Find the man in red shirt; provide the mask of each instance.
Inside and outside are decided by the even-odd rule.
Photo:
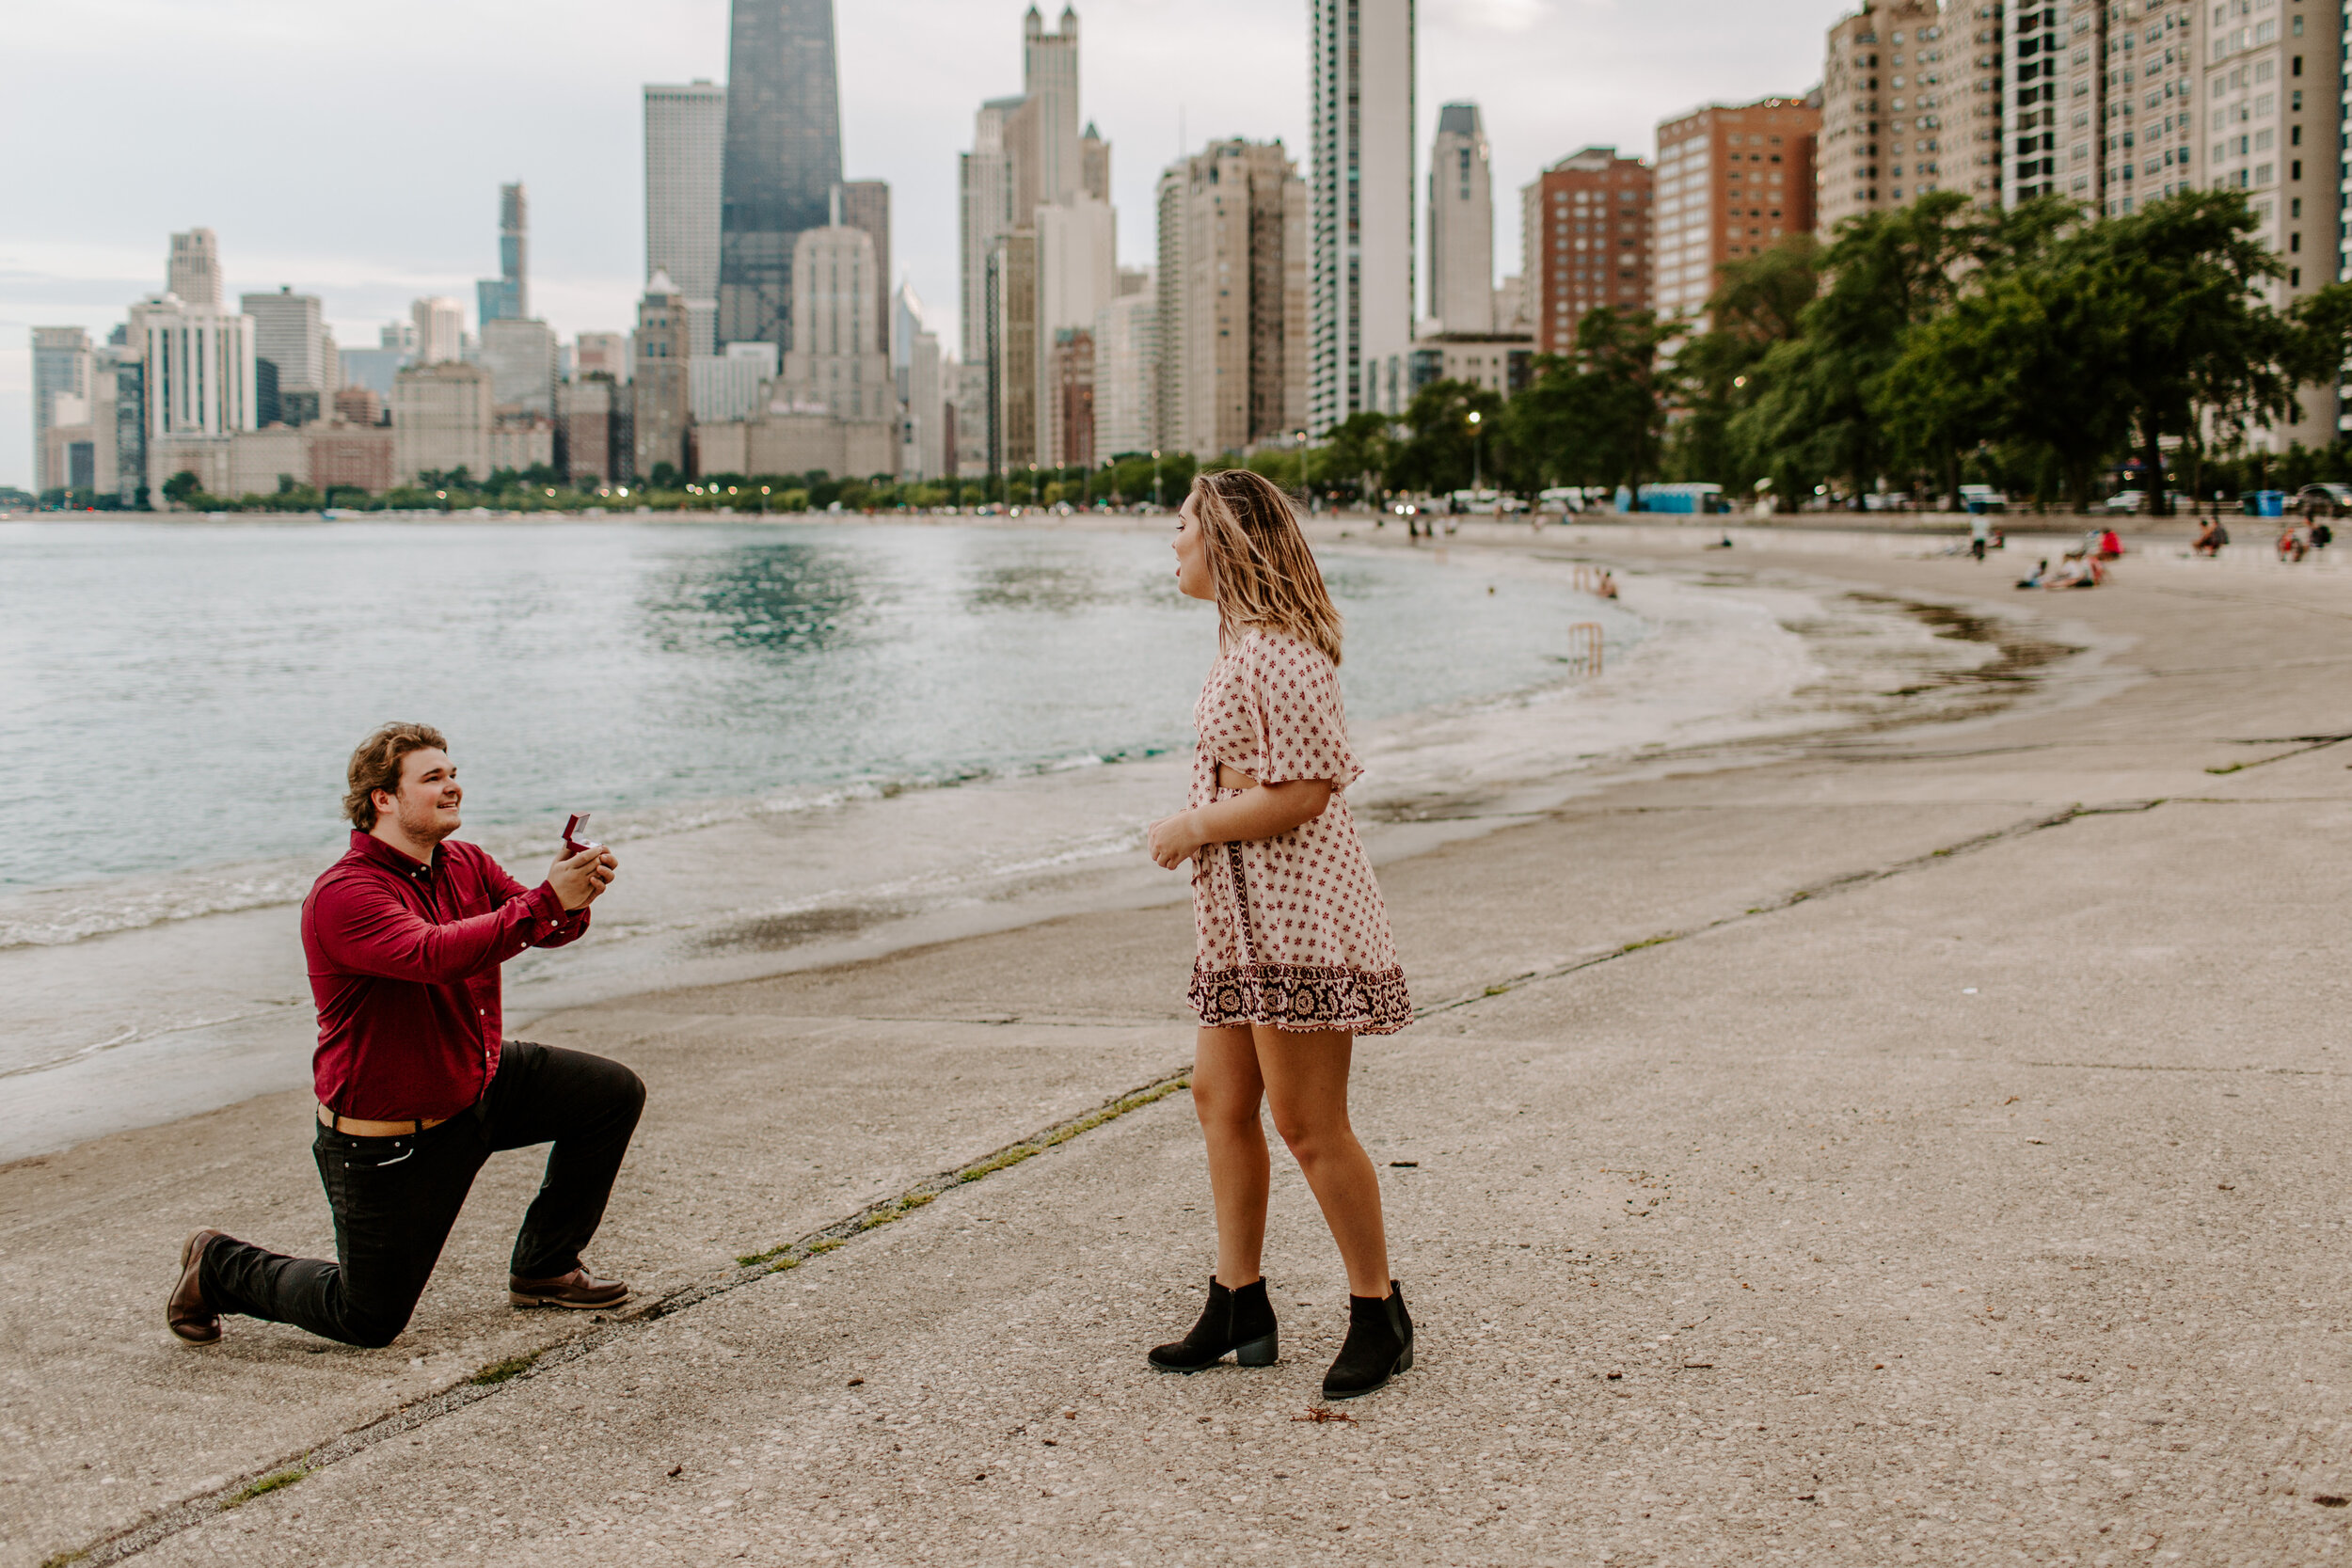
[[[354,826],[348,853],[318,879],[303,907],[302,934],[321,1028],[313,1067],[318,1106],[314,1153],[335,1222],[338,1261],[287,1258],[204,1227],[183,1243],[179,1280],[167,1304],[167,1325],[184,1342],[216,1343],[223,1312],[293,1323],[325,1338],[369,1348],[386,1346],[405,1327],[474,1178],[491,1152],[552,1142],[545,1180],[526,1215],[512,1256],[509,1300],[515,1305],[601,1309],[628,1300],[628,1285],[592,1277],[580,1256],[596,1230],[644,1101],[644,1084],[625,1066],[581,1053],[501,1037],[500,965],[527,948],[564,945],[586,932],[590,906],[615,876],[615,857],[598,847],[557,859],[544,883],[526,891],[477,846],[453,840],[463,795],[442,735],[426,725],[388,724],[354,752],[343,809]]]

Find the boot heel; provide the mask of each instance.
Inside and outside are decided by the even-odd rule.
[[[1279,1332],[1268,1334],[1263,1338],[1236,1347],[1235,1355],[1237,1363],[1242,1367],[1254,1368],[1269,1367],[1277,1362],[1279,1352]]]

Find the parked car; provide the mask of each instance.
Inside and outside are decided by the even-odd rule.
[[[2339,517],[2352,515],[2352,485],[2334,483],[2317,483],[2304,485],[2296,496],[2296,509],[2306,517]]]
[[[2006,512],[2006,497],[1994,487],[1982,484],[1963,484],[1959,488],[1963,509],[1971,514],[1983,513],[2000,514]]]

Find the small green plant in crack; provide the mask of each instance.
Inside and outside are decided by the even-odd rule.
[[[900,1217],[898,1211],[882,1211],[866,1215],[859,1223],[859,1230],[868,1230],[892,1222]]]
[[[224,1510],[233,1509],[266,1494],[291,1486],[306,1478],[310,1471],[305,1466],[290,1466],[256,1480],[230,1496],[222,1505]]]
[[[40,1568],[66,1568],[70,1565],[83,1560],[89,1555],[87,1549],[71,1549],[55,1554],[43,1560]]]
[[[785,1256],[769,1264],[768,1273],[785,1272],[799,1267],[803,1259],[793,1256]]]
[[[839,1248],[845,1244],[845,1240],[838,1238],[830,1238],[811,1244],[807,1250],[810,1255],[823,1254]]]
[[[531,1370],[544,1352],[535,1351],[507,1358],[482,1368],[469,1378],[469,1383],[476,1386],[496,1386]]]

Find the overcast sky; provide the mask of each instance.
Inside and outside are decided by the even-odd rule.
[[[11,11],[8,90],[0,104],[0,483],[31,484],[28,327],[80,324],[103,339],[136,295],[161,287],[168,233],[201,224],[216,230],[230,293],[286,285],[319,294],[343,345],[373,346],[378,326],[424,293],[452,293],[473,309],[473,279],[496,272],[496,185],[520,178],[531,189],[532,305],[563,333],[628,326],[643,277],[642,83],[725,77],[728,0],[408,0],[389,8],[298,0],[75,0]],[[1824,32],[1849,0],[1421,0],[1420,135],[1422,167],[1440,103],[1477,101],[1495,153],[1498,272],[1518,270],[1517,189],[1541,166],[1594,142],[1650,155],[1658,119],[1703,102],[1803,92],[1820,81]],[[1222,136],[1279,137],[1303,155],[1307,115],[1307,0],[1091,0],[1081,7],[1083,111],[1111,142],[1122,259],[1140,265],[1153,254],[1152,182],[1182,148]],[[889,181],[894,190],[894,270],[914,284],[951,348],[957,284],[956,166],[980,99],[1019,91],[1022,0],[846,0],[837,6],[846,174]]]

